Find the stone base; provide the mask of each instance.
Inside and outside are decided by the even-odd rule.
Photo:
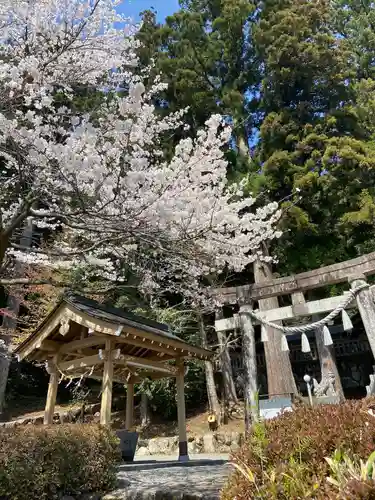
[[[167,455],[172,456],[175,454],[181,457],[198,454],[232,453],[238,449],[243,441],[243,437],[242,433],[236,432],[219,432],[217,433],[208,433],[203,436],[188,436],[188,442],[179,443],[178,436],[148,439],[148,440],[140,438],[138,442],[137,456]]]

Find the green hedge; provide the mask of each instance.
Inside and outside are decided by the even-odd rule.
[[[321,405],[314,408],[302,406],[277,418],[255,425],[252,433],[238,452],[233,457],[235,469],[222,493],[222,500],[246,500],[259,499],[274,500],[278,499],[291,500],[310,498],[315,500],[352,499],[375,499],[375,473],[372,466],[365,479],[361,475],[361,460],[366,461],[375,449],[375,417],[368,413],[369,408],[374,407],[375,397],[357,401],[348,401],[339,405]],[[339,474],[335,473],[326,458],[335,460]],[[334,479],[338,483],[336,487],[328,478]]]
[[[18,427],[11,429],[0,429],[0,498],[6,500],[54,499],[66,495],[77,495],[90,492],[107,491],[115,486],[116,478],[116,463],[120,458],[117,438],[109,429],[94,425],[67,424],[63,425]]]

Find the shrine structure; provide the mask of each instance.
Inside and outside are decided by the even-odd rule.
[[[79,296],[68,296],[59,302],[34,332],[15,348],[15,353],[19,360],[26,359],[45,363],[50,376],[44,419],[44,424],[52,424],[59,381],[64,379],[89,378],[102,381],[100,420],[101,425],[110,425],[111,421],[112,391],[113,381],[127,386],[126,407],[126,429],[130,431],[133,427],[134,401],[134,385],[146,378],[153,380],[168,377],[176,377],[179,438],[179,459],[183,461],[188,459],[184,391],[185,359],[194,358],[208,361],[213,355],[211,351],[188,344],[173,334],[167,325],[125,312],[121,309],[105,307],[97,302]]]
[[[375,252],[351,260],[291,276],[276,278],[265,283],[216,289],[212,292],[218,307],[215,323],[215,328],[222,351],[222,356],[218,368],[224,372],[222,363],[226,364],[226,373],[230,372],[234,380],[245,379],[245,391],[249,400],[253,399],[255,392],[267,394],[267,376],[276,367],[267,365],[264,346],[266,342],[273,342],[282,352],[288,352],[292,367],[296,392],[304,392],[306,387],[302,377],[307,374],[314,378],[314,393],[316,397],[334,395],[340,400],[346,396],[353,397],[375,394],[375,301],[375,289],[367,279],[375,274]],[[310,300],[311,295],[322,296],[322,288],[327,294],[327,286],[337,284],[343,292],[339,295]],[[263,300],[271,297],[278,297],[284,306],[273,309],[259,307]],[[232,347],[228,349],[228,338],[232,339],[229,343]]]

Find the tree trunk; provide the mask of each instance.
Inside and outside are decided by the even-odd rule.
[[[16,289],[10,291],[8,298],[7,307],[9,314],[4,316],[1,330],[5,344],[3,348],[0,347],[0,416],[3,411],[5,399],[5,394],[11,358],[10,347],[12,336],[14,335],[17,325],[17,321],[19,313],[20,303],[20,291]],[[21,245],[30,247],[32,242],[33,225],[31,220],[29,220],[24,230],[20,241]],[[17,261],[14,272],[14,278],[23,274],[23,265]],[[0,267],[2,262],[0,259]]]
[[[205,367],[206,385],[209,404],[210,411],[214,413],[217,419],[218,426],[220,424],[220,416],[221,416],[219,399],[218,399],[214,377],[214,373],[212,361],[208,360],[209,361],[205,361]],[[202,342],[202,346],[207,349],[207,337],[202,316],[199,314],[199,324]]]
[[[150,422],[149,407],[148,401],[148,397],[146,393],[142,393],[141,395],[140,414],[141,423],[141,427],[144,428],[148,426]]]
[[[5,337],[1,338],[0,337],[0,417],[4,410],[5,394],[7,383],[11,358],[9,348],[8,340],[6,340]],[[3,344],[1,340],[5,340]]]
[[[0,234],[0,271],[3,265],[6,252],[9,243],[8,238],[6,238]]]
[[[269,341],[264,342],[265,357],[267,370],[268,390],[269,395],[297,394],[297,389],[292,370],[289,353],[281,350],[281,339],[282,333],[275,329],[266,327]],[[260,284],[269,281],[273,279],[271,268],[269,264],[258,260],[254,262],[254,279],[256,284]],[[278,308],[279,304],[277,296],[259,300],[259,309],[262,311]],[[275,322],[282,325],[282,322]]]
[[[227,343],[227,338],[225,332],[216,331],[217,333],[220,349],[221,357],[221,365],[223,381],[223,390],[225,402],[226,405],[229,406],[238,404],[238,400],[234,381],[232,368],[230,355]],[[220,312],[216,312],[215,316],[217,320],[222,318]]]

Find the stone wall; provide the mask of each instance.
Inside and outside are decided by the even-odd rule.
[[[83,407],[76,407],[64,412],[56,412],[54,415],[54,423],[58,424],[63,423],[82,422],[91,422],[99,419],[100,403],[86,405]],[[42,425],[44,418],[42,415],[36,415],[17,419],[7,422],[0,422],[0,427],[10,428],[27,425]]]
[[[203,453],[207,454],[216,453],[230,453],[238,449],[242,442],[243,438],[243,434],[238,432],[226,432],[223,430],[212,433],[208,433],[202,436],[188,435],[188,450],[189,454],[196,454]],[[178,453],[178,436],[147,439],[139,438],[138,442],[136,456],[162,455],[173,455]],[[54,415],[54,423],[91,422],[99,422],[100,412],[100,403],[87,405],[83,407],[77,407],[64,412],[56,412]],[[43,425],[43,416],[37,415],[6,422],[0,422],[0,427],[10,428],[27,425]],[[118,419],[113,413],[113,422],[116,423]]]
[[[213,433],[208,433],[203,436],[188,436],[188,450],[189,454],[196,454],[203,453],[207,454],[216,453],[230,453],[236,451],[242,443],[243,437],[243,433],[233,432],[217,432]],[[178,436],[167,437],[147,439],[139,438],[136,454],[138,456],[161,455],[172,455],[178,452]]]

